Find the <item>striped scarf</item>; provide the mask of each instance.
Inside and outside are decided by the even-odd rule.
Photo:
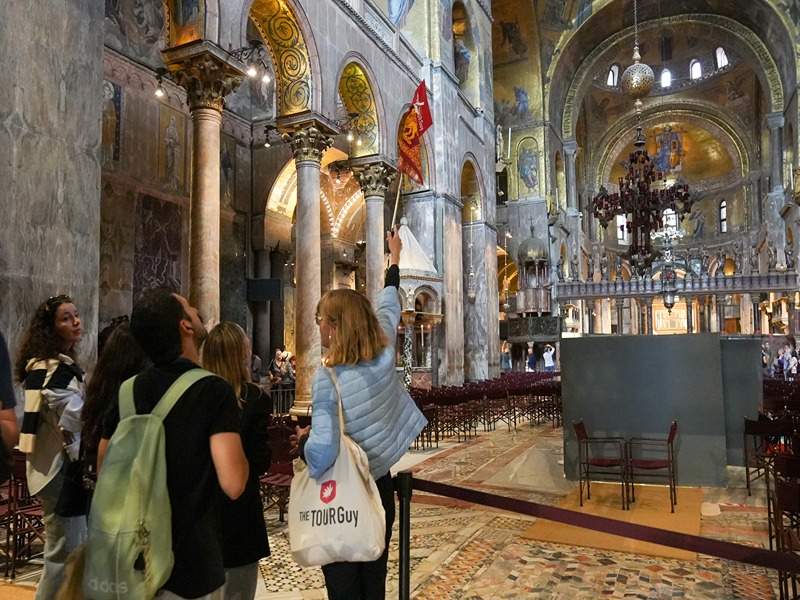
[[[40,415],[44,404],[53,404],[54,399],[58,405],[58,399],[77,395],[82,396],[83,372],[68,355],[59,354],[59,358],[43,359],[31,359],[27,366],[27,374],[23,382],[25,402],[23,419],[19,442],[19,449],[26,454],[34,453],[36,435],[38,430]],[[72,423],[67,429],[80,431],[79,423]],[[55,406],[57,413],[59,407]]]

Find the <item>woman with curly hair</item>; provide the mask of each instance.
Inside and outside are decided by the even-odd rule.
[[[15,364],[15,372],[25,391],[25,413],[19,443],[19,449],[27,455],[27,480],[30,493],[37,495],[43,506],[45,531],[44,565],[35,600],[46,600],[54,597],[61,583],[68,554],[86,539],[85,506],[74,508],[66,497],[71,473],[79,455],[83,393],[83,372],[76,362],[76,347],[82,336],[81,318],[73,301],[67,294],[50,297],[37,308],[25,334]]]
[[[97,476],[97,450],[102,435],[103,421],[109,405],[118,401],[119,388],[124,381],[138,374],[149,365],[149,361],[130,331],[128,320],[116,320],[111,331],[107,332],[106,339],[94,370],[86,388],[86,398],[82,414],[83,427],[82,432],[82,452],[83,466],[88,486],[93,489]]]

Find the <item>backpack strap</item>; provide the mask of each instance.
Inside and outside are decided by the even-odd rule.
[[[136,411],[133,398],[133,387],[136,376],[135,376],[128,379],[121,384],[118,397],[119,397],[119,415],[120,421],[136,414]]]
[[[194,368],[182,374],[175,382],[174,382],[152,410],[151,414],[163,419],[167,416],[177,402],[192,385],[203,378],[213,376],[212,372],[199,368]]]

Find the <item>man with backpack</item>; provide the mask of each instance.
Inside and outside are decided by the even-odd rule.
[[[243,492],[249,473],[239,434],[239,417],[235,395],[228,382],[199,368],[199,351],[206,332],[198,312],[185,298],[165,290],[149,290],[134,307],[129,328],[154,365],[120,387],[120,402],[109,411],[98,451],[98,481],[91,509],[86,564],[83,581],[86,597],[95,600],[108,598],[163,599],[190,598],[221,599],[225,580],[216,501],[219,488],[233,500]]]

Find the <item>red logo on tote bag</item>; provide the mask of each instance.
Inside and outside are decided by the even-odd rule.
[[[329,480],[322,483],[320,490],[320,499],[324,504],[328,504],[334,500],[336,496],[336,480]]]

